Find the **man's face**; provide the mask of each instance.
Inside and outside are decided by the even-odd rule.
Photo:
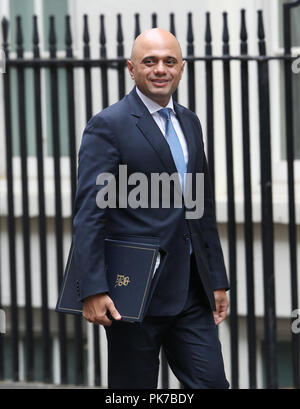
[[[171,95],[177,88],[183,72],[184,66],[181,56],[180,48],[174,39],[163,39],[157,38],[153,40],[145,39],[141,44],[139,43],[135,51],[132,59],[127,61],[127,64],[132,78],[141,92],[162,106],[167,105]]]

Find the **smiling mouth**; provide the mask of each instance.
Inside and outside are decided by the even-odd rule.
[[[152,79],[151,82],[155,85],[159,87],[161,87],[165,85],[169,82],[169,80],[163,79]]]

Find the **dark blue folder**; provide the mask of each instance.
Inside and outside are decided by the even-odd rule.
[[[109,287],[109,294],[122,317],[122,320],[127,321],[139,322],[143,319],[145,308],[148,304],[148,297],[157,257],[159,249],[159,243],[148,243],[133,241],[129,241],[110,239],[105,239],[105,255],[106,271]],[[56,311],[65,313],[76,314],[82,314],[83,303],[79,299],[77,291],[77,277],[74,258],[74,245],[72,241],[67,263],[56,307]]]

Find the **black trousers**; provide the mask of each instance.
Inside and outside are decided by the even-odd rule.
[[[179,315],[166,317],[146,316],[142,323],[130,323],[122,321],[114,321],[110,327],[105,327],[108,344],[108,389],[157,389],[160,349],[163,348],[169,364],[176,377],[187,389],[205,389],[209,388],[226,389],[229,385],[225,375],[221,347],[218,337],[217,328],[214,322],[213,315],[205,295],[197,272],[193,253],[191,259],[191,270],[189,291],[184,308]]]

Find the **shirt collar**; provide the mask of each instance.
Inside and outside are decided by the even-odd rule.
[[[162,109],[162,106],[157,103],[144,94],[136,87],[136,91],[138,95],[149,111],[151,115],[152,114]],[[170,108],[173,113],[175,114],[173,101],[172,96],[171,96],[169,101],[165,108]]]

